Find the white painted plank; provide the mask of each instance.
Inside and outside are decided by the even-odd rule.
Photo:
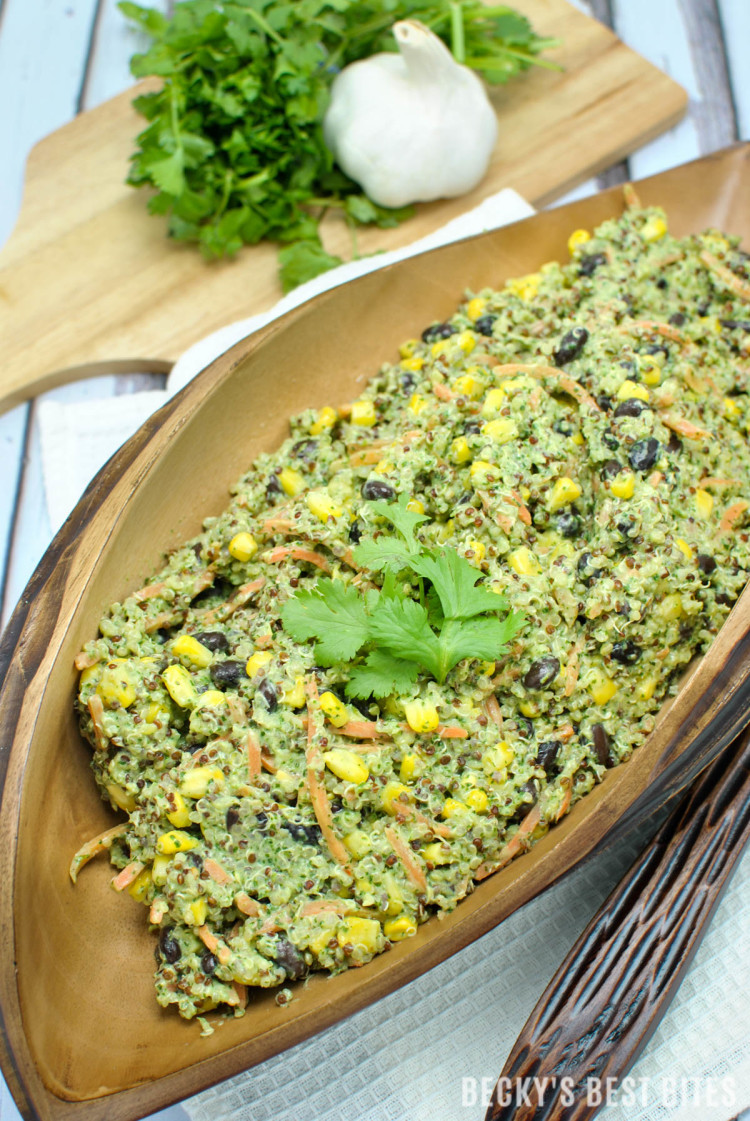
[[[145,50],[149,43],[148,36],[138,31],[117,8],[117,0],[102,0],[94,36],[91,55],[82,104],[83,109],[90,109],[128,88],[135,80],[130,73],[129,61],[132,54]],[[149,0],[148,6],[165,14],[168,9],[168,0]]]
[[[29,406],[21,405],[0,417],[0,480],[0,596],[2,591],[6,559],[9,551],[13,517],[22,463],[25,435]]]
[[[750,139],[750,66],[748,66],[748,48],[750,48],[750,3],[746,0],[718,0],[719,13],[723,30],[732,92],[736,111],[739,138],[746,140]]]
[[[20,203],[24,165],[30,148],[43,136],[62,125],[75,115],[96,11],[96,0],[5,0],[0,34],[0,141],[3,173],[0,177],[0,246],[6,239],[14,226]]]

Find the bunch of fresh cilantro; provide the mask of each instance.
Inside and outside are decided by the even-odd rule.
[[[522,614],[508,611],[507,600],[479,582],[482,574],[453,549],[426,549],[416,537],[416,529],[427,517],[407,510],[404,495],[397,504],[370,502],[372,513],[389,521],[397,531],[362,540],[352,551],[357,564],[373,573],[383,572],[383,587],[363,591],[338,579],[322,578],[312,590],[298,591],[281,609],[284,628],[297,641],[315,640],[315,659],[322,667],[348,662],[346,692],[349,697],[366,699],[408,692],[422,670],[442,684],[450,670],[464,659],[496,660],[523,624]]]
[[[269,239],[285,244],[279,255],[282,284],[285,291],[341,262],[324,251],[317,227],[327,208],[339,207],[353,232],[357,224],[397,225],[410,211],[378,208],[335,165],[322,137],[321,123],[334,76],[346,64],[379,51],[396,49],[390,29],[396,19],[417,18],[448,42],[459,60],[479,70],[489,82],[502,82],[529,66],[553,42],[536,36],[527,19],[507,6],[488,7],[477,0],[181,0],[171,19],[129,0],[122,0],[119,9],[153,39],[150,49],[131,58],[131,72],[137,77],[156,76],[164,80],[161,90],[135,98],[134,106],[150,123],[140,135],[127,182],[156,189],[148,203],[151,213],[167,216],[170,237],[199,244],[206,258],[231,256],[244,244]]]

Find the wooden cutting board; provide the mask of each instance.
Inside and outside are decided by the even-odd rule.
[[[0,332],[3,360],[0,369],[0,411],[36,393],[77,377],[121,371],[166,371],[184,349],[219,326],[269,308],[281,295],[276,272],[276,246],[262,245],[243,250],[234,261],[206,263],[195,248],[167,241],[163,220],[146,214],[146,195],[123,184],[135,138],[143,123],[130,106],[137,87],[82,115],[40,142],[29,157],[24,200],[17,226],[0,255]],[[413,242],[507,185],[539,207],[621,159],[675,123],[684,113],[688,97],[682,88],[626,46],[612,32],[562,0],[516,0],[540,34],[561,39],[561,46],[548,55],[565,68],[559,72],[537,68],[491,93],[499,118],[499,139],[488,174],[478,189],[462,198],[420,206],[415,217],[394,230],[363,230],[359,238],[360,253],[393,248]],[[330,219],[323,234],[328,249],[348,259],[351,253],[350,237],[343,223]]]

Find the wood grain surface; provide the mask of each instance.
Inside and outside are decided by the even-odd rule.
[[[581,935],[553,977],[520,1034],[498,1080],[485,1121],[589,1121],[599,1112],[601,1099],[590,1091],[594,1084],[615,1090],[645,1045],[676,992],[750,836],[750,733],[744,732],[735,744],[716,759],[659,831]],[[530,1090],[526,1101],[517,1097],[517,1087],[525,1081]]]
[[[694,667],[673,705],[661,711],[655,731],[627,764],[610,770],[602,782],[525,856],[482,883],[451,915],[423,925],[417,934],[360,970],[311,978],[288,1008],[279,1009],[271,992],[254,993],[252,1015],[225,1023],[207,1039],[155,1004],[152,991],[152,941],[139,908],[108,890],[109,869],[100,862],[73,888],[66,875],[71,851],[113,821],[91,782],[87,755],[73,715],[74,655],[95,629],[103,608],[154,572],[164,551],[198,531],[203,517],[223,508],[227,486],[256,454],[278,446],[290,416],[303,407],[350,399],[360,379],[387,358],[412,323],[446,315],[455,302],[456,278],[477,289],[529,270],[537,260],[561,256],[571,228],[594,226],[621,210],[621,191],[612,191],[390,267],[319,297],[225,354],[165,406],[107,465],[56,538],[12,617],[0,651],[0,776],[3,780],[0,826],[0,996],[3,1018],[0,1047],[3,1071],[17,1097],[45,1121],[127,1121],[265,1059],[370,1003],[466,946],[595,850],[654,790],[666,799],[731,741],[750,716],[750,590],[746,591],[704,659]],[[742,146],[640,184],[643,203],[666,202],[677,235],[700,225],[727,225],[750,234],[750,147]],[[359,323],[356,334],[336,329],[342,321]]]
[[[113,372],[112,362],[127,360],[129,371],[150,368],[160,373],[190,344],[225,323],[268,308],[279,298],[275,246],[264,244],[243,251],[234,262],[205,263],[195,248],[167,241],[161,222],[147,215],[144,196],[123,185],[129,156],[143,122],[134,114],[129,91],[86,113],[42,141],[32,153],[27,167],[26,190],[19,223],[0,255],[0,327],[4,341],[4,359],[0,374],[0,409],[71,378]],[[500,136],[487,177],[471,195],[419,207],[415,217],[394,230],[362,230],[360,252],[398,247],[419,238],[503,187],[511,186],[539,206],[635,150],[678,120],[686,108],[686,91],[626,46],[611,31],[561,0],[525,0],[523,7],[541,33],[560,39],[563,44],[549,55],[564,67],[559,73],[539,68],[491,94],[500,119]],[[327,247],[348,258],[352,246],[344,223],[332,217],[323,232]]]

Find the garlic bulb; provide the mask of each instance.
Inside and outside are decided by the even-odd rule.
[[[497,134],[497,120],[478,75],[458,64],[441,40],[417,20],[397,21],[393,29],[400,54],[382,53],[354,63],[343,69],[332,84],[331,101],[323,122],[324,138],[342,169],[356,181],[376,204],[391,208],[415,202],[462,195],[477,185],[486,172]]]

